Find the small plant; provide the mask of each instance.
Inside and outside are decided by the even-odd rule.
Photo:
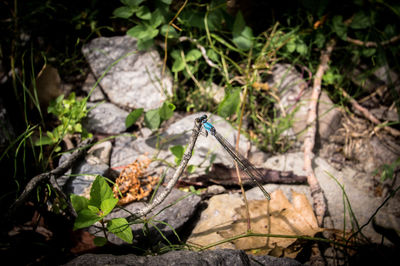
[[[162,122],[167,120],[172,117],[173,113],[175,109],[175,105],[167,101],[166,100],[161,107],[147,111],[144,116],[144,120],[145,124],[149,129],[153,130],[158,129]],[[138,108],[131,112],[127,117],[125,121],[125,125],[127,128],[133,125],[142,114],[143,112],[143,108]]]
[[[145,50],[154,44],[154,38],[161,34],[165,35],[167,31],[170,37],[177,35],[176,30],[167,24],[166,25],[169,6],[173,0],[166,0],[156,1],[157,8],[152,12],[150,10],[147,6],[141,4],[144,0],[121,0],[123,6],[114,10],[113,15],[116,17],[124,19],[131,19],[135,21],[137,25],[131,28],[127,32],[127,34],[138,39],[137,45],[139,50]]]
[[[181,163],[183,156],[186,150],[187,146],[183,147],[182,145],[177,145],[170,147],[171,154],[172,153],[175,157],[175,164],[178,165]],[[189,165],[187,166],[187,170],[189,173],[193,173],[196,168],[196,166],[194,165]]]
[[[74,230],[88,227],[100,221],[106,237],[106,231],[109,231],[126,242],[131,243],[133,238],[132,231],[127,220],[124,218],[116,218],[106,221],[105,218],[114,208],[118,204],[118,199],[115,198],[112,190],[106,181],[104,177],[97,176],[92,185],[90,193],[90,199],[73,194],[70,196],[72,205],[77,213],[78,215],[74,224]],[[99,237],[95,239],[95,245],[101,245],[106,244],[107,238]]]
[[[57,99],[51,102],[48,108],[48,113],[52,113],[57,117],[61,124],[51,131],[47,131],[47,136],[42,137],[34,144],[38,146],[45,145],[49,145],[57,143],[63,139],[65,135],[79,133],[83,139],[91,137],[91,134],[86,131],[82,126],[80,122],[87,114],[88,112],[86,105],[86,98],[82,100],[77,100],[75,94],[76,93],[71,93],[67,99],[64,99],[64,95],[60,95]],[[58,151],[62,148],[58,146],[55,151]]]
[[[377,169],[374,173],[375,175],[380,174],[381,176],[381,181],[383,182],[388,179],[393,179],[393,178],[395,175],[395,171],[400,165],[400,156],[397,160],[390,164],[384,164]]]

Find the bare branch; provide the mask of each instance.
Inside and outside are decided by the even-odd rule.
[[[13,212],[25,202],[27,201],[28,197],[38,184],[48,181],[53,187],[62,197],[66,198],[65,194],[61,190],[58,185],[55,179],[62,175],[69,169],[70,169],[74,162],[82,156],[85,152],[89,145],[93,142],[93,138],[89,138],[79,144],[75,151],[68,157],[66,161],[61,164],[56,168],[49,172],[40,174],[34,177],[30,180],[21,194],[11,207],[10,209],[11,213]],[[70,205],[70,211],[73,210]],[[73,216],[75,212],[72,212]]]
[[[192,155],[193,149],[197,140],[199,134],[201,129],[201,122],[196,119],[192,132],[191,138],[190,138],[188,146],[184,155],[178,167],[173,176],[166,186],[164,191],[156,197],[152,203],[137,211],[128,217],[127,218],[128,221],[132,221],[137,219],[148,214],[148,213],[162,202],[163,202],[172,190],[175,185],[182,174],[188,163]]]
[[[378,119],[365,108],[362,106],[342,89],[341,87],[340,90],[344,97],[348,98],[354,109],[355,109],[361,112],[364,116],[366,118],[376,125],[378,125],[382,124]],[[400,131],[388,126],[383,126],[384,131],[385,130],[391,134],[396,137],[400,136]]]
[[[308,127],[304,143],[304,168],[307,174],[307,180],[310,187],[313,204],[317,219],[318,225],[322,227],[324,217],[327,211],[325,197],[312,167],[312,160],[314,156],[312,151],[315,144],[317,109],[318,101],[321,90],[321,83],[323,75],[328,68],[328,64],[333,48],[335,45],[335,41],[331,40],[327,45],[326,50],[321,53],[320,64],[317,70],[317,72],[314,78],[313,89],[309,106],[307,122]]]
[[[345,39],[349,42],[356,45],[360,46],[364,46],[368,48],[371,47],[385,46],[396,42],[399,40],[400,40],[400,35],[397,35],[388,40],[377,43],[377,42],[368,41],[366,42],[348,37]]]

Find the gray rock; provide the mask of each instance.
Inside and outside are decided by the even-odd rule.
[[[92,91],[89,98],[90,101],[93,102],[99,101],[106,100],[106,98],[104,94],[98,85],[93,89],[94,85],[96,84],[96,79],[92,73],[89,73],[82,87],[82,90],[89,94]]]
[[[277,258],[270,256],[261,256],[247,255],[244,251],[225,249],[218,250],[210,250],[199,252],[183,250],[177,251],[172,251],[162,255],[154,256],[138,256],[130,254],[129,255],[117,256],[109,254],[86,254],[78,257],[64,265],[146,265],[193,265],[197,265],[201,266],[206,265],[225,265],[229,266],[234,265],[279,265],[283,266],[296,265],[302,265],[295,260],[287,258]]]
[[[344,228],[344,219],[346,216],[346,229],[349,230],[355,221],[349,220],[348,205],[344,209],[343,200],[343,191],[335,180],[336,179],[344,188],[358,223],[360,226],[366,223],[375,212],[387,195],[379,196],[374,195],[373,190],[374,178],[362,172],[358,172],[350,168],[346,167],[340,171],[331,166],[324,158],[316,157],[313,162],[315,174],[326,197],[330,214],[335,228],[341,230]],[[289,153],[284,155],[280,155],[272,157],[265,162],[264,167],[270,168],[275,170],[292,171],[298,175],[306,175],[303,169],[304,163],[303,153]],[[400,230],[400,208],[386,208],[380,210],[376,215],[377,221],[381,224],[396,230]],[[308,186],[302,185],[285,185],[269,184],[264,186],[268,192],[272,192],[277,189],[281,189],[289,200],[291,200],[291,189],[305,194],[312,204],[312,200]],[[375,243],[380,243],[381,239],[381,235],[374,231],[371,223],[363,229],[363,233]],[[246,192],[248,200],[264,198],[262,194],[257,187]],[[400,206],[400,195],[391,200],[390,206]]]
[[[226,192],[226,190],[223,186],[217,185],[212,185],[207,187],[206,193],[210,195],[214,195],[221,194]]]
[[[147,138],[141,138],[135,139],[127,137],[117,137],[115,146],[112,152],[111,162],[111,166],[115,167],[128,164],[134,161],[138,156],[146,153],[151,156],[157,153],[157,158],[164,160],[175,165],[175,158],[169,149],[173,146],[178,145],[184,146],[188,144],[191,135],[191,131],[193,127],[195,118],[199,117],[204,113],[197,113],[188,116],[170,125],[165,132],[157,136],[151,136]],[[204,170],[210,166],[210,160],[211,156],[215,156],[215,163],[222,163],[228,166],[233,166],[233,160],[220,145],[214,137],[210,135],[207,137],[200,135],[197,140],[192,158],[190,159],[189,164],[202,166],[196,168],[195,175],[204,174]],[[232,127],[229,123],[219,116],[213,115],[209,120],[216,128],[218,132],[224,136],[232,145],[235,145],[237,130]],[[250,156],[250,160],[256,165],[264,161],[267,157],[267,155],[258,151],[243,135],[240,136],[239,151],[243,154],[247,154],[248,149],[251,155],[258,155],[256,156]],[[164,142],[157,151],[157,141]],[[207,115],[210,116],[209,112]]]
[[[129,113],[125,111],[110,103],[102,103],[97,106],[93,103],[87,103],[88,109],[96,106],[96,107],[89,112],[87,116],[83,121],[83,125],[89,132],[93,132],[105,134],[116,134],[124,132],[126,129],[125,124],[125,120]]]
[[[123,108],[131,109],[142,108],[148,110],[160,107],[169,95],[172,95],[172,78],[168,73],[162,77],[161,72],[163,62],[156,50],[152,49],[148,51],[137,51],[137,40],[129,36],[118,36],[109,38],[101,37],[93,40],[82,48],[83,53],[87,59],[94,74],[96,79],[100,78],[105,72],[107,72],[99,84],[104,91],[111,102]]]
[[[350,73],[350,77],[353,82],[358,86],[362,88],[362,89],[371,93],[376,91],[379,86],[394,84],[394,88],[398,93],[400,90],[399,75],[392,70],[389,66],[385,65],[375,68],[372,73],[370,67],[366,65],[361,65],[357,68],[353,69],[352,73]],[[393,94],[387,93],[384,95],[379,96],[385,98],[387,97],[391,98]],[[366,73],[370,73],[372,74],[366,77]]]
[[[150,212],[147,217],[152,217],[152,220],[162,221],[164,223],[160,223],[155,221],[152,221],[166,238],[174,237],[174,230],[179,233],[185,224],[194,214],[198,205],[202,199],[198,196],[189,194],[174,188],[164,201]],[[146,242],[152,245],[154,245],[163,239],[161,234],[155,227],[148,223],[149,230],[144,237],[143,230],[143,224],[133,224],[131,226],[134,238],[134,243],[141,243]],[[145,202],[134,202],[124,206],[123,209],[117,209],[107,216],[107,219],[120,218],[124,218],[129,217],[130,213],[142,208],[145,206]],[[128,244],[113,234],[108,234],[108,240],[114,244],[119,245]],[[103,232],[98,232],[98,229],[92,227],[88,230],[92,233],[97,232],[98,236],[104,236]],[[164,190],[161,187],[158,192],[159,193]]]
[[[108,165],[102,163],[98,164],[93,164],[85,159],[77,165],[72,168],[70,172],[72,176],[68,180],[64,187],[65,191],[69,194],[72,193],[77,195],[86,196],[90,196],[90,188],[97,175],[106,176],[109,169]]]
[[[107,141],[100,143],[96,144],[89,149],[87,155],[82,160],[78,162],[62,176],[57,179],[58,184],[63,187],[64,191],[68,194],[72,193],[75,194],[89,197],[90,189],[91,185],[95,179],[97,175],[107,176],[111,173],[109,164],[106,162],[110,160],[111,146],[111,142]],[[71,154],[69,153],[64,153],[59,160],[59,164],[63,163]]]
[[[112,147],[112,143],[109,141],[105,141],[103,142],[97,143],[91,147],[88,151],[88,156],[85,158],[89,161],[91,161],[94,163],[98,164],[102,163],[108,165],[110,164],[111,153]]]
[[[304,131],[307,125],[308,106],[311,99],[311,91],[307,89],[307,85],[300,74],[290,64],[276,64],[271,71],[273,72],[267,81],[271,87],[277,87],[280,94],[280,104],[275,107],[279,110],[283,107],[288,114],[298,108],[293,118],[293,131],[297,138],[302,141],[304,140]],[[320,138],[324,141],[328,140],[329,136],[337,130],[340,126],[340,122],[341,116],[340,112],[336,109],[326,93],[322,91],[319,101],[318,108],[318,133]]]

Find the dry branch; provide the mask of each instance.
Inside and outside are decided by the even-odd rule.
[[[197,140],[199,133],[200,133],[202,124],[196,118],[195,123],[193,128],[191,137],[188,146],[178,167],[173,176],[166,186],[164,191],[156,197],[152,203],[137,211],[131,214],[127,219],[128,221],[132,221],[137,219],[146,215],[162,202],[163,202],[172,190],[175,185],[182,174],[188,163],[192,155],[193,149]]]
[[[336,42],[332,40],[327,44],[326,51],[322,52],[318,69],[314,79],[313,88],[310,105],[309,106],[307,122],[308,127],[304,143],[304,166],[307,176],[307,180],[310,187],[313,204],[319,226],[322,227],[324,217],[326,213],[327,209],[325,198],[323,192],[312,168],[312,160],[314,156],[312,151],[315,143],[317,111],[318,100],[321,92],[321,83],[323,75],[327,69],[331,53]]]
[[[64,198],[65,198],[69,205],[68,208],[72,215],[76,216],[75,211],[69,203],[69,201],[56,182],[56,178],[62,175],[71,168],[74,162],[76,162],[85,152],[89,145],[93,142],[93,138],[89,138],[79,144],[75,151],[68,157],[66,161],[61,164],[56,168],[49,172],[43,173],[36,176],[29,181],[22,193],[10,208],[11,214],[20,206],[27,201],[28,197],[31,193],[37,186],[39,184],[43,182],[49,182],[58,194]]]
[[[308,127],[304,143],[304,169],[307,175],[307,180],[310,187],[311,194],[313,201],[313,206],[319,226],[323,228],[324,218],[327,213],[327,208],[326,199],[312,167],[312,161],[314,157],[313,150],[315,143],[317,114],[318,106],[318,101],[321,91],[321,84],[323,75],[328,68],[328,65],[332,51],[335,45],[335,40],[331,40],[327,45],[326,50],[321,52],[320,63],[314,78],[313,87],[310,104],[309,103],[307,122]],[[310,261],[312,265],[324,265],[324,262],[317,244],[312,246]]]
[[[366,42],[348,37],[345,39],[349,42],[356,45],[360,46],[364,46],[368,48],[371,47],[385,46],[396,42],[399,40],[400,40],[400,35],[397,35],[388,40],[377,43],[377,42],[368,41]]]
[[[340,89],[340,90],[344,97],[348,98],[354,109],[355,109],[361,112],[363,116],[369,120],[373,123],[377,125],[383,124],[378,120],[378,119],[365,108],[363,107],[355,100],[349,95],[341,88]],[[400,131],[397,130],[388,126],[383,126],[384,131],[385,130],[391,134],[396,137],[400,136]]]

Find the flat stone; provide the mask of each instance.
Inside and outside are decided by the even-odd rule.
[[[161,74],[163,62],[158,53],[154,48],[147,51],[137,51],[137,40],[129,36],[118,36],[109,38],[104,37],[96,38],[89,43],[83,46],[82,51],[88,62],[96,79],[99,79],[105,73],[99,84],[111,102],[123,108],[128,109],[144,108],[145,111],[160,107],[165,100],[172,94],[172,76],[167,72],[162,78]]]
[[[168,238],[175,238],[174,230],[179,233],[185,224],[194,214],[201,200],[199,196],[193,194],[189,196],[187,193],[177,189],[173,189],[163,202],[152,210],[147,216],[152,218],[154,225],[157,226],[158,230],[152,225],[148,223],[148,231],[145,236],[143,233],[143,224],[135,224],[131,225],[134,238],[134,243],[138,244],[138,243],[154,245],[163,239],[161,233]],[[146,203],[142,202],[132,202],[132,203],[125,205],[123,209],[117,209],[108,215],[106,219],[121,218],[126,218],[133,212],[144,207]],[[125,245],[128,244],[113,234],[108,233],[108,240],[112,243],[118,245]],[[88,230],[92,233],[97,232],[97,236],[104,236],[103,232],[98,232],[98,229],[92,227]],[[164,188],[160,188],[157,194],[162,192]],[[158,221],[164,222],[162,223],[156,221]]]
[[[118,134],[126,131],[125,120],[128,115],[127,111],[123,110],[111,103],[101,103],[97,106],[93,103],[87,103],[87,108],[96,107],[89,112],[87,116],[83,121],[83,125],[88,131],[93,133],[110,134]]]
[[[294,67],[288,64],[276,64],[272,69],[272,74],[267,80],[269,86],[277,88],[280,94],[280,104],[276,106],[279,111],[281,107],[285,109],[285,112],[289,113],[293,111],[297,108],[293,118],[293,131],[299,141],[304,141],[304,134],[307,124],[308,109],[311,98],[311,92],[308,87],[301,74],[294,69]],[[329,136],[337,130],[340,126],[341,115],[332,102],[326,93],[322,91],[318,103],[318,108],[317,112],[318,120],[318,133],[320,138],[324,141],[328,140]]]
[[[163,133],[158,136],[151,136],[144,138],[137,138],[117,137],[115,146],[112,152],[111,163],[112,167],[126,165],[133,162],[139,155],[148,154],[150,157],[157,153],[157,158],[175,164],[175,158],[169,149],[173,146],[178,145],[184,146],[188,144],[194,124],[194,120],[205,113],[197,113],[185,117],[170,125]],[[214,163],[222,163],[227,166],[233,167],[233,160],[217,141],[214,137],[210,135],[206,138],[202,133],[198,138],[191,158],[188,164],[196,165],[203,164],[195,169],[194,176],[204,174],[204,170],[210,166],[210,160],[211,156],[215,156]],[[235,146],[237,130],[230,125],[226,120],[214,114],[209,120],[215,127],[220,134],[226,138],[228,142]],[[240,137],[239,152],[243,154],[247,154],[248,149],[250,154],[250,160],[256,165],[264,161],[267,157],[266,153],[261,153],[256,147],[251,145],[248,139],[242,134]],[[157,149],[157,141],[163,144]],[[212,115],[207,113],[208,116]]]
[[[270,256],[259,256],[247,255],[244,251],[227,249],[221,249],[217,250],[209,250],[198,252],[185,250],[173,251],[157,256],[139,256],[131,254],[127,255],[95,254],[86,254],[78,257],[65,264],[70,266],[75,265],[144,265],[148,266],[171,265],[191,265],[195,266],[212,265],[230,266],[233,265],[249,265],[254,266],[259,265],[296,266],[301,264],[295,260],[287,258],[278,258]]]
[[[89,94],[91,92],[89,99],[91,102],[95,102],[99,101],[106,100],[106,98],[99,86],[98,84],[94,89],[93,88],[96,83],[96,79],[95,76],[91,73],[89,73],[85,80],[85,81],[82,87],[82,90]]]
[[[344,219],[346,216],[346,230],[349,230],[354,222],[349,220],[348,205],[344,209],[343,200],[343,191],[337,182],[339,182],[344,188],[358,223],[360,226],[368,222],[371,217],[382,203],[387,195],[378,196],[374,194],[373,187],[374,178],[366,173],[356,171],[348,167],[344,167],[341,171],[337,170],[324,159],[316,156],[313,161],[314,171],[317,178],[327,200],[328,208],[335,228],[341,230],[344,228]],[[306,175],[303,169],[304,163],[304,154],[300,152],[298,153],[289,153],[272,157],[265,162],[264,167],[284,171],[293,171],[294,174],[301,175]],[[400,231],[400,212],[398,207],[397,210],[386,208],[382,208],[376,215],[376,219],[380,221],[385,220],[389,221],[385,225]],[[302,185],[286,185],[268,184],[263,186],[268,192],[272,192],[279,188],[284,191],[284,194],[290,199],[291,190],[305,194],[311,204],[312,200],[308,186]],[[382,236],[375,231],[371,223],[363,229],[363,234],[367,236],[372,241],[379,244]],[[247,191],[248,199],[262,199],[263,196],[257,187]],[[392,199],[392,205],[399,205],[400,196]]]

